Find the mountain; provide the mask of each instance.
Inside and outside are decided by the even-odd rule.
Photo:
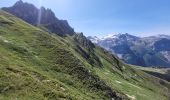
[[[104,49],[94,44],[83,35],[83,33],[75,33],[72,35],[61,36],[57,34],[51,34],[49,31],[50,29],[45,30],[38,26],[31,25],[22,19],[6,12],[7,11],[0,10],[0,99],[5,100],[10,100],[14,98],[18,100],[43,100],[41,99],[50,100],[131,100],[168,100],[170,97],[170,83],[166,81],[148,74],[140,69],[136,69],[134,66],[123,63],[122,61]]]
[[[70,34],[68,35],[73,35],[74,33],[74,29],[70,27],[67,21],[65,20],[59,20],[55,15],[50,9],[46,9],[43,7],[42,7],[39,9],[33,5],[28,3],[25,3],[21,0],[17,2],[11,7],[7,7],[1,8],[4,10],[20,18],[33,25],[38,26],[36,25],[47,28],[50,32],[55,33],[61,35]]]
[[[156,36],[144,37],[143,38],[134,36],[127,33],[125,34],[119,34],[111,35],[104,37],[100,39],[99,38],[95,37],[88,37],[93,43],[97,44],[110,51],[114,54],[118,56],[119,58],[123,60],[127,63],[135,65],[143,66],[148,67],[148,66],[163,67],[170,67],[170,47],[169,49],[170,41],[170,36],[166,35],[160,35]],[[97,38],[97,40],[95,39]],[[94,42],[95,41],[97,42]]]
[[[92,41],[94,43],[98,43],[100,40],[98,37],[94,36],[95,37],[89,36],[88,39]]]

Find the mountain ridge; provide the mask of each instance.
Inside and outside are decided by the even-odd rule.
[[[67,34],[69,35],[73,35],[75,33],[73,28],[68,24],[67,20],[59,20],[55,15],[53,11],[52,13],[52,10],[47,8],[47,9],[43,7],[40,7],[39,9],[32,4],[25,2],[24,2],[21,0],[17,1],[12,7],[3,7],[2,10],[4,10],[20,18],[33,25],[37,26],[41,26],[47,28],[49,31],[50,32],[63,36]],[[44,20],[41,20],[42,19]]]
[[[115,34],[108,36],[104,38],[100,38],[94,37],[96,38],[91,37],[88,37],[92,42],[101,46],[110,51],[114,54],[118,56],[119,58],[123,60],[127,63],[136,65],[150,67],[148,66],[163,67],[169,67],[170,65],[170,59],[168,55],[170,55],[170,49],[168,48],[170,44],[169,45],[170,36],[166,35],[161,35],[145,37],[139,37],[131,35],[127,33],[123,34]],[[157,61],[160,60],[160,63]]]

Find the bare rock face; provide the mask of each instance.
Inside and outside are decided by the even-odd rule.
[[[68,20],[59,20],[52,11],[51,9],[47,9],[43,7],[42,7],[39,9],[33,5],[28,3],[25,3],[21,0],[17,2],[11,7],[7,7],[1,8],[4,10],[18,17],[31,24],[37,26],[35,25],[40,25],[46,27],[50,32],[55,33],[59,35],[63,36],[67,34],[69,35],[73,35],[74,33],[74,29],[71,27],[69,25],[67,21]]]

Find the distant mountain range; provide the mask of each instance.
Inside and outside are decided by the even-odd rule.
[[[92,42],[110,51],[114,54],[118,56],[119,58],[123,60],[127,63],[135,65],[138,65],[146,67],[150,66],[155,67],[170,67],[170,36],[166,35],[161,35],[146,37],[139,37],[131,35],[127,33],[123,34],[117,34],[109,35],[105,37],[101,38],[96,37],[88,37]]]

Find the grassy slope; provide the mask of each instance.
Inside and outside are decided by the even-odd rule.
[[[116,58],[104,50],[99,47],[94,47],[92,51],[88,53],[89,49],[76,42],[73,37],[64,37],[62,38],[54,35],[50,35],[43,31],[26,23],[19,19],[0,10],[0,82],[0,99],[9,99],[16,98],[20,100],[27,99],[46,99],[76,99],[80,100],[99,99],[109,99],[112,95],[113,97],[116,90],[116,95],[120,95],[120,97],[127,99],[122,93],[128,95],[131,99],[146,100],[167,100],[168,90],[165,86],[160,84],[159,80],[141,71],[134,69],[130,66],[124,64]],[[78,51],[80,48],[89,55],[90,55],[89,59],[85,57]],[[100,60],[93,59],[94,56]],[[111,86],[114,90],[109,89]],[[80,46],[77,50],[77,45]],[[166,85],[170,85],[167,82]],[[92,66],[91,62],[94,63]],[[103,81],[99,80],[102,79]]]
[[[170,82],[170,68],[158,68],[144,67],[134,67],[141,70],[149,74],[159,78],[162,79],[166,80],[166,81]]]
[[[53,36],[39,29],[32,26],[13,16],[1,11],[0,14],[0,19],[1,23],[0,28],[0,63],[0,79],[1,81],[0,86],[0,90],[1,94],[0,98],[3,99],[17,98],[22,100],[25,99],[38,99],[36,98],[43,99],[43,98],[50,99],[79,99],[77,100],[85,99],[89,100],[90,99],[97,99],[101,98],[103,99],[107,99],[114,95],[109,87],[101,81],[96,77],[90,73],[88,71],[80,61],[74,55],[69,49],[69,44],[66,43],[65,40],[57,36]]]
[[[170,73],[170,68],[161,68],[147,67],[141,67],[137,66],[134,68],[140,69],[146,71],[154,72],[162,74],[170,74],[169,71]]]

